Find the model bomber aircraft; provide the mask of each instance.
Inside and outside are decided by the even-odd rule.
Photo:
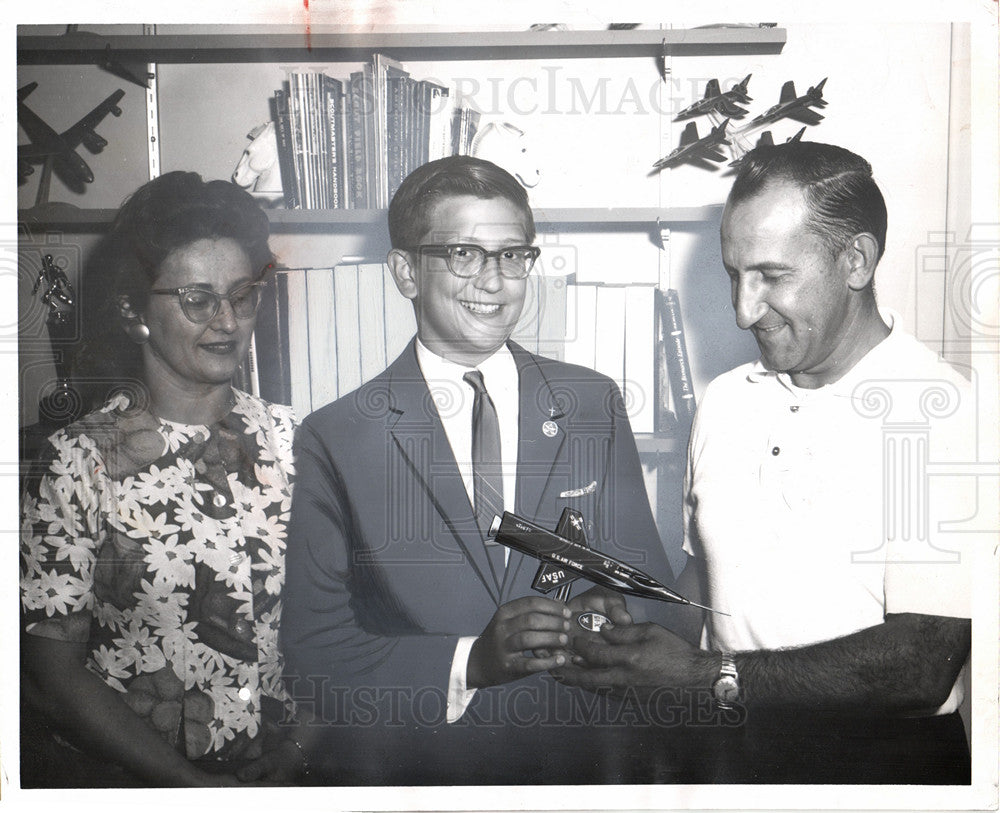
[[[122,113],[118,105],[125,92],[119,88],[79,121],[61,133],[57,133],[25,104],[24,99],[38,86],[36,81],[17,89],[17,113],[18,121],[30,140],[30,144],[18,145],[17,169],[19,186],[33,171],[32,163],[43,163],[50,169],[73,191],[81,193],[94,178],[93,172],[76,150],[81,144],[94,154],[101,152],[108,142],[94,130],[109,113],[117,117]]]
[[[726,157],[717,147],[724,144],[729,145],[729,141],[726,137],[726,129],[731,119],[726,118],[706,136],[699,139],[695,122],[689,122],[682,134],[679,146],[667,155],[654,163],[654,172],[688,162],[704,168],[715,169],[714,165],[707,161],[723,162]]]
[[[808,108],[813,107],[825,107],[828,103],[822,99],[823,88],[827,80],[825,77],[816,87],[810,87],[806,94],[797,97],[794,86],[794,82],[790,80],[784,84],[779,98],[779,102],[760,115],[755,118],[747,125],[747,129],[759,126],[785,118],[791,118],[807,125],[816,125],[825,117]]]
[[[498,543],[540,560],[541,564],[536,574],[532,588],[545,594],[562,588],[581,577],[596,584],[633,596],[698,607],[713,612],[719,612],[684,598],[641,570],[592,548],[587,544],[584,519],[580,512],[568,507],[563,512],[554,533],[510,512],[504,512],[502,517],[496,516],[489,533]]]
[[[753,149],[768,146],[774,146],[774,142],[770,129],[762,133]],[[805,131],[806,127],[802,127],[794,135],[787,139],[785,143],[792,143],[800,141]],[[730,162],[729,166],[737,168],[741,165],[746,153],[745,154]]]
[[[704,98],[687,107],[678,114],[674,121],[680,120],[715,111],[730,118],[740,119],[747,115],[749,111],[737,105],[736,102],[749,103],[753,99],[747,95],[747,87],[751,75],[747,75],[744,79],[730,90],[722,93],[717,79],[712,79],[707,82]]]

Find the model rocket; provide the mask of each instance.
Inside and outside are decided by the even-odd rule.
[[[496,542],[540,560],[541,564],[532,585],[535,590],[545,593],[564,587],[576,579],[581,578],[628,595],[697,607],[714,612],[718,611],[690,601],[639,569],[587,546],[583,515],[574,509],[566,507],[554,532],[546,529],[509,512],[495,518],[489,533]]]

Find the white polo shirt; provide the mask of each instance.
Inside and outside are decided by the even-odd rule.
[[[705,560],[709,604],[732,615],[710,615],[702,639],[706,648],[736,651],[798,647],[836,638],[882,623],[886,613],[908,612],[971,618],[972,557],[966,534],[944,532],[942,524],[966,518],[975,499],[975,478],[928,474],[933,464],[974,460],[974,403],[969,383],[917,341],[895,327],[899,320],[885,313],[893,331],[840,380],[815,390],[796,388],[787,375],[767,371],[760,362],[740,367],[715,379],[705,391],[692,431],[685,488],[685,550]],[[959,687],[939,713],[956,709],[962,697]]]

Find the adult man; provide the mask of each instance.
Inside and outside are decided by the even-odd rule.
[[[306,418],[297,442],[297,480],[289,537],[282,638],[295,696],[314,708],[333,744],[326,751],[335,778],[357,783],[531,783],[628,780],[604,755],[607,742],[593,725],[568,725],[580,717],[569,691],[548,679],[544,672],[566,662],[572,613],[565,604],[530,592],[537,563],[484,540],[493,514],[509,509],[552,528],[567,504],[579,509],[588,521],[590,543],[669,580],[669,567],[651,517],[633,436],[615,383],[589,370],[536,356],[508,341],[524,304],[528,276],[537,254],[533,219],[524,189],[504,170],[480,159],[454,156],[424,165],[404,180],[389,208],[389,265],[399,291],[414,304],[418,335],[399,358],[369,384]],[[574,607],[604,608],[603,592],[590,590]],[[494,429],[493,461],[477,455],[487,443],[486,423]]]
[[[927,487],[926,460],[971,461],[971,395],[965,381],[876,308],[872,279],[884,249],[887,209],[866,161],[842,148],[810,142],[756,149],[745,158],[724,210],[721,229],[722,253],[739,327],[754,332],[762,357],[721,376],[707,387],[694,424],[685,486],[686,548],[705,578],[708,603],[732,615],[707,618],[700,651],[653,625],[616,626],[596,642],[581,646],[575,665],[557,672],[565,681],[582,685],[713,687],[717,702],[738,711],[714,735],[706,780],[784,782],[969,782],[969,759],[958,708],[962,693],[959,675],[970,648],[971,550],[961,551],[962,534],[940,535],[941,522],[963,520],[974,503],[961,503],[961,483],[941,477]]]

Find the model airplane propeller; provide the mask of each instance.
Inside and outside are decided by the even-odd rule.
[[[584,518],[580,512],[568,507],[563,512],[555,531],[550,531],[510,512],[495,518],[489,533],[498,543],[538,559],[542,561],[532,585],[535,590],[545,593],[563,589],[577,579],[581,578],[628,595],[697,607],[714,612],[721,612],[688,600],[637,568],[589,547],[586,539]]]

